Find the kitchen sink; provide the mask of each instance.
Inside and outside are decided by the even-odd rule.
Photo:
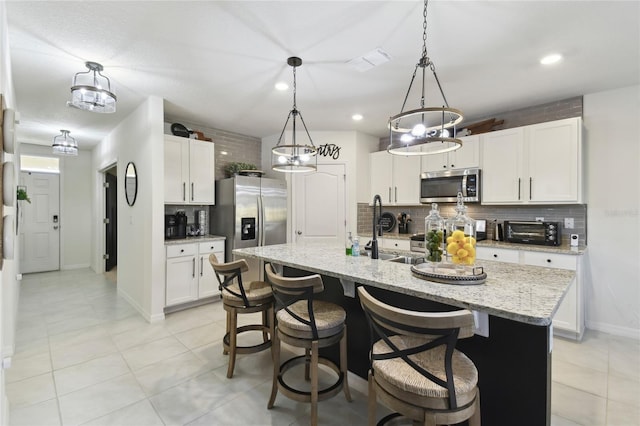
[[[390,253],[379,253],[379,260],[394,262],[396,263],[415,264],[423,263],[425,259],[417,257],[406,256]],[[368,251],[362,254],[370,257],[370,253]]]

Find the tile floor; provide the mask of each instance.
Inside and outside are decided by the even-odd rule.
[[[239,357],[234,380],[226,379],[226,356],[222,355],[221,339],[224,333],[224,311],[218,303],[171,314],[162,323],[148,324],[117,294],[115,283],[87,269],[24,275],[21,286],[15,354],[12,367],[6,371],[6,391],[11,405],[10,426],[72,425],[307,425],[309,412],[308,405],[297,403],[279,395],[273,410],[267,410],[266,405],[271,386],[271,363],[268,352]],[[552,403],[552,426],[595,425],[640,426],[640,341],[588,331],[582,343],[556,338],[554,344]],[[320,423],[327,425],[366,425],[366,382],[350,376],[353,402],[347,403],[342,394],[320,404]]]

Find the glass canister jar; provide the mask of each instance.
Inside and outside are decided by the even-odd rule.
[[[445,220],[440,216],[437,203],[432,203],[432,209],[429,214],[425,219],[425,258],[427,262],[431,263],[434,267],[443,260],[444,239],[445,229]]]
[[[476,256],[476,236],[475,221],[466,215],[467,209],[463,202],[461,193],[459,192],[457,198],[456,215],[446,221],[446,256],[448,261],[455,265],[457,270],[472,270],[475,264]]]

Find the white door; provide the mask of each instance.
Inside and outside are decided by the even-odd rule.
[[[322,165],[318,164],[316,173],[296,174],[293,178],[293,203],[295,210],[295,232],[296,242],[309,241],[319,241],[336,243],[340,244],[344,241],[346,233],[345,190],[345,183],[346,177],[344,164]]]
[[[21,252],[21,273],[28,273],[58,270],[60,266],[59,244],[60,238],[59,185],[59,174],[28,172],[21,172],[20,180],[22,185],[26,187],[31,203],[20,202],[20,216],[21,223],[19,227]]]

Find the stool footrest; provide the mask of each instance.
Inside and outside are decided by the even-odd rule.
[[[268,341],[255,345],[245,346],[236,345],[236,354],[250,354],[262,351],[267,349],[272,346],[271,335]],[[237,335],[246,332],[251,331],[270,332],[269,327],[267,326],[257,324],[255,325],[245,325],[237,328]],[[223,339],[223,347],[226,351],[230,351],[230,333],[226,333]]]
[[[278,376],[278,388],[288,397],[299,402],[311,402],[311,392],[293,388],[284,381],[283,376],[286,371],[295,366],[306,362],[306,357],[303,355],[289,359],[280,366],[280,372]],[[320,356],[317,363],[325,365],[332,369],[338,376],[337,381],[330,386],[318,390],[318,401],[322,401],[330,398],[336,395],[343,389],[344,381],[344,375],[340,370],[335,363],[328,359]]]

